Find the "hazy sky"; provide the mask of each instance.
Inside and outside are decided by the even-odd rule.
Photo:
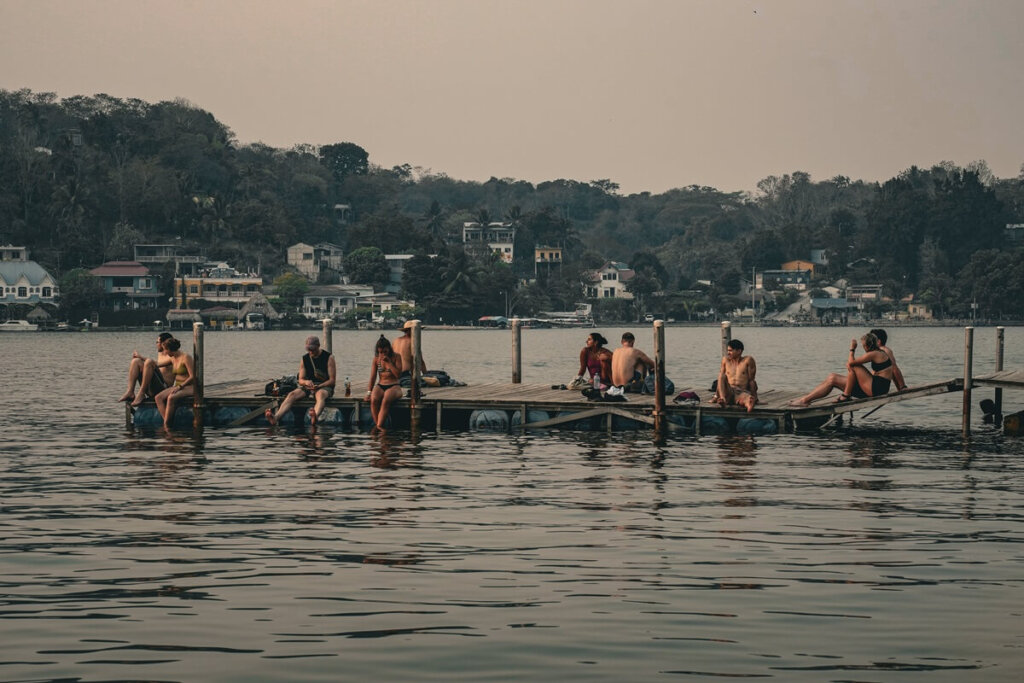
[[[241,143],[260,141],[276,147],[350,141],[365,147],[373,163],[388,167],[406,162],[463,179],[510,177],[536,182],[558,178],[613,179],[628,193],[700,184],[727,190],[752,190],[762,177],[802,170],[819,180],[839,174],[867,180],[884,180],[911,166],[985,159],[998,177],[1017,176],[1024,158],[1024,1],[881,0],[877,2],[822,0],[418,0],[0,0],[0,88],[55,92],[61,97],[102,93],[154,102],[181,97],[210,112],[232,129]]]

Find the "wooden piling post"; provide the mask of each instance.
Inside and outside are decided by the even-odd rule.
[[[322,326],[322,347],[330,353],[333,353],[332,334],[332,320],[329,318],[325,318],[321,320]]]
[[[1005,328],[1001,326],[996,328],[996,338],[997,342],[996,355],[996,365],[995,370],[998,372],[1004,369],[1003,363],[1004,359],[1004,340]],[[1002,424],[1002,387],[997,387],[994,392],[995,411],[994,416],[997,425]]]
[[[194,381],[193,408],[193,429],[203,429],[203,415],[205,407],[204,396],[204,339],[203,334],[204,326],[202,322],[193,322],[193,340],[194,344],[193,353],[194,370],[195,374]]]
[[[973,339],[974,327],[965,327],[965,335],[963,387],[963,404],[962,433],[965,437],[970,435],[971,395],[971,391],[973,380]]]
[[[512,384],[520,384],[522,381],[522,364],[521,341],[521,320],[517,317],[511,320],[513,337],[512,342]]]
[[[728,344],[731,340],[731,325],[730,321],[723,321],[721,324],[721,356],[725,357],[727,353]]]
[[[411,372],[410,415],[411,422],[415,425],[419,422],[421,406],[420,405],[420,382],[422,358],[421,345],[421,326],[422,324],[420,320],[412,320],[411,346],[413,365]]]
[[[654,370],[655,378],[655,405],[653,413],[656,429],[660,428],[664,416],[665,404],[664,386],[665,370],[665,349],[664,322],[656,319],[653,324],[654,340],[655,366]]]

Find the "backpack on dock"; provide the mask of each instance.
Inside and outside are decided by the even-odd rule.
[[[298,380],[297,375],[287,375],[278,379],[272,380],[265,385],[265,395],[270,396],[283,396],[298,388]]]

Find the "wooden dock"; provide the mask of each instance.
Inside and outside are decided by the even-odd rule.
[[[500,383],[488,383],[469,386],[423,388],[415,411],[408,393],[391,407],[395,426],[407,428],[415,421],[422,430],[459,429],[526,429],[559,428],[592,430],[642,428],[655,425],[655,396],[628,393],[624,402],[588,401],[580,391],[555,389],[548,385]],[[682,388],[700,396],[700,402],[665,403],[664,422],[667,429],[697,434],[731,432],[764,434],[819,429],[854,411],[874,411],[888,404],[939,394],[962,391],[962,380],[955,378],[876,397],[837,403],[829,396],[804,408],[788,405],[802,394],[796,391],[772,390],[760,394],[760,402],[751,413],[738,407],[724,407],[708,402],[713,394],[693,388]],[[264,381],[245,380],[206,386],[205,395],[206,424],[217,426],[236,426],[244,424],[266,424],[262,411],[279,401],[263,394]],[[334,397],[328,400],[324,423],[353,428],[370,428],[368,400],[362,396]],[[314,401],[308,399],[295,402],[292,420],[302,420]],[[188,407],[178,409],[192,413]]]
[[[765,434],[815,430],[831,425],[853,411],[866,411],[865,417],[889,404],[954,392],[963,394],[963,434],[969,434],[971,390],[976,387],[995,387],[995,411],[1001,415],[1002,389],[1024,389],[1024,371],[1002,369],[1003,328],[997,328],[998,350],[996,372],[983,375],[972,374],[973,328],[966,328],[964,375],[878,396],[837,403],[832,395],[806,406],[789,405],[803,393],[793,390],[770,390],[759,393],[759,402],[751,412],[736,406],[725,407],[709,402],[713,395],[704,389],[675,387],[677,392],[693,392],[700,400],[676,402],[668,395],[625,394],[625,401],[589,401],[580,391],[542,385],[520,383],[521,365],[518,325],[513,328],[513,382],[441,387],[424,387],[395,402],[391,410],[392,426],[425,430],[459,429],[521,430],[555,428],[608,431],[651,427],[696,434],[717,433]],[[265,396],[265,381],[246,379],[213,385],[202,384],[202,325],[196,322],[195,347],[198,382],[193,406],[179,406],[174,424],[181,425],[186,418],[196,427],[265,424],[264,410],[275,407],[283,397]],[[346,397],[337,395],[329,400],[321,423],[356,429],[372,428],[368,397],[357,395]],[[155,426],[160,422],[151,401],[132,413],[126,408],[126,423]],[[661,321],[655,321],[655,377],[664,377],[663,332]],[[313,400],[298,400],[282,424],[302,422]],[[419,358],[419,325],[413,327],[413,352]],[[329,321],[324,321],[325,346],[330,349],[331,333]],[[723,351],[730,335],[728,323],[723,323]],[[973,378],[966,385],[963,377]]]

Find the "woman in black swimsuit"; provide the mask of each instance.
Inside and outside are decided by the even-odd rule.
[[[812,401],[826,396],[835,388],[840,388],[843,392],[835,402],[849,401],[853,398],[864,398],[888,394],[893,378],[893,363],[888,354],[881,350],[878,338],[872,332],[861,337],[861,343],[865,351],[864,355],[855,358],[857,340],[851,340],[846,376],[831,372],[828,378],[808,394],[790,403],[795,406],[806,406]],[[865,366],[870,363],[872,368],[871,372]]]
[[[403,396],[403,391],[399,383],[402,367],[401,356],[393,351],[390,341],[382,334],[375,345],[375,354],[371,369],[369,384],[367,393],[371,402],[371,415],[376,427],[383,430],[391,405]]]

